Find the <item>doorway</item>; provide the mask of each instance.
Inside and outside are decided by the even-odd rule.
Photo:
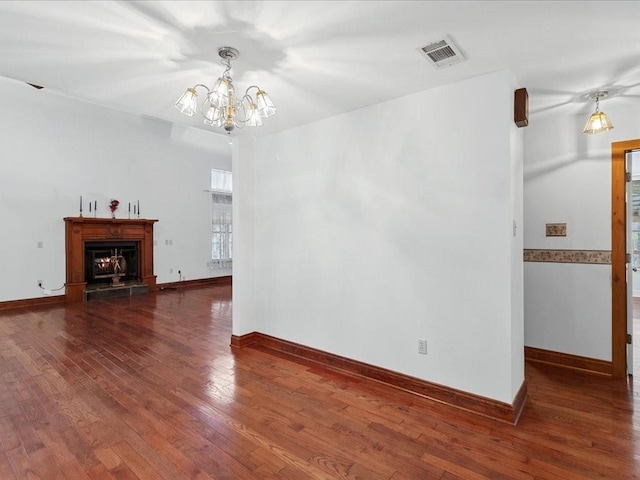
[[[635,356],[635,345],[628,343],[628,335],[634,335],[634,316],[640,316],[640,312],[635,313],[634,303],[639,303],[634,301],[633,290],[633,273],[635,247],[633,237],[633,187],[632,158],[636,156],[635,152],[640,152],[640,139],[623,142],[613,142],[612,147],[612,246],[611,254],[612,276],[612,376],[620,378],[633,373],[635,363],[640,363],[640,348]],[[640,256],[639,261],[637,269],[640,270]],[[636,338],[640,341],[640,332]],[[640,284],[635,288],[640,291]],[[640,222],[640,209],[638,218]]]
[[[632,344],[627,346],[627,372],[640,380],[640,149],[626,152],[626,162],[627,170],[631,175],[631,182],[627,181],[627,250],[631,256],[631,262],[628,268],[628,293],[630,297],[628,304],[630,309],[628,325],[628,332],[632,334]]]

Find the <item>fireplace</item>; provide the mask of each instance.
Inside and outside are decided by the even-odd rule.
[[[65,221],[66,253],[66,272],[65,295],[67,302],[79,302],[88,300],[88,292],[93,292],[100,287],[119,288],[121,293],[128,287],[130,292],[139,291],[144,287],[144,292],[155,291],[156,285],[153,262],[153,225],[158,220],[67,217]]]

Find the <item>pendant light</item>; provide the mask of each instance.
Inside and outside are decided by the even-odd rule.
[[[609,91],[597,91],[589,95],[589,98],[596,101],[596,110],[589,118],[583,130],[583,134],[594,134],[606,132],[614,128],[612,123],[608,116],[603,112],[599,112],[599,100],[604,97],[608,96]]]

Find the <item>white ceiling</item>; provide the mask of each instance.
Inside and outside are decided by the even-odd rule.
[[[408,94],[508,67],[528,91],[531,117],[549,112],[566,115],[593,110],[593,102],[586,99],[588,92],[605,88],[614,94],[601,102],[601,109],[624,102],[640,102],[640,1],[628,1],[139,1],[0,1],[0,76],[40,85],[51,91],[118,109],[206,129],[200,117],[187,118],[172,107],[185,88],[201,82],[210,87],[223,70],[216,50],[226,45],[240,49],[240,57],[232,63],[231,73],[238,92],[255,83],[270,93],[279,111],[259,130],[266,133],[321,119]],[[468,58],[467,62],[436,71],[416,49],[449,34]]]

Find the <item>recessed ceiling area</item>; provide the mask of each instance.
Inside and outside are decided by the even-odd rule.
[[[41,86],[48,90],[121,110],[209,130],[200,117],[185,118],[176,111],[173,105],[186,88],[200,82],[211,86],[224,69],[216,50],[225,44],[241,51],[230,72],[239,91],[254,83],[267,90],[279,110],[259,131],[266,133],[289,128],[401,96],[506,68],[529,92],[531,118],[548,113],[588,113],[592,106],[585,93],[603,89],[616,93],[602,103],[640,102],[640,2],[622,1],[486,1],[455,2],[445,1],[158,1],[2,1],[0,7],[0,76]],[[438,70],[428,63],[417,49],[447,35],[463,50],[466,61]]]

